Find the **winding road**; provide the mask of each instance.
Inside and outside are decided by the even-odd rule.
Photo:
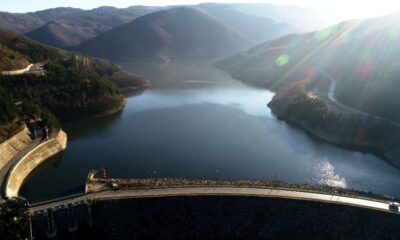
[[[43,74],[44,72],[44,63],[34,63],[36,64],[31,64],[25,68],[23,69],[14,70],[8,71],[4,71],[0,72],[0,74],[5,75],[14,75],[31,74]]]
[[[81,202],[103,200],[115,200],[124,199],[147,198],[178,197],[185,196],[241,196],[258,197],[281,198],[308,201],[314,201],[335,204],[339,204],[388,212],[389,203],[378,200],[370,200],[352,197],[336,195],[286,190],[282,190],[267,188],[235,187],[223,186],[213,186],[201,187],[190,186],[186,187],[170,187],[154,188],[127,190],[106,191],[81,195],[53,202],[32,206],[29,209],[31,215],[50,208],[56,209],[69,204],[73,204]],[[393,213],[398,214],[400,213],[390,212]]]
[[[331,83],[328,94],[329,100],[336,105],[345,110],[366,117],[371,118],[375,118],[375,119],[389,122],[394,125],[400,127],[400,123],[382,117],[371,113],[365,112],[360,110],[343,104],[336,99],[335,94],[337,83],[336,79],[335,79],[323,71],[319,69],[319,73],[331,81]]]

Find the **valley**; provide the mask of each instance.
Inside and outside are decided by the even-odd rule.
[[[131,101],[156,93],[181,92],[187,92],[205,89],[227,89],[218,103],[224,98],[230,99],[243,89],[251,88],[229,78],[214,65],[250,86],[269,89],[277,93],[272,97],[263,99],[274,115],[299,127],[317,138],[347,149],[376,154],[394,166],[399,167],[397,160],[397,133],[396,116],[386,116],[394,106],[388,105],[378,110],[368,109],[344,98],[353,87],[343,87],[350,82],[343,76],[353,69],[363,69],[363,64],[381,53],[371,50],[365,60],[347,50],[355,44],[368,44],[362,37],[378,34],[380,28],[392,23],[393,16],[361,21],[350,21],[312,32],[305,33],[292,22],[278,22],[287,16],[284,10],[275,9],[276,13],[272,18],[268,18],[259,11],[271,11],[270,5],[261,5],[257,15],[253,9],[243,5],[201,4],[193,7],[182,6],[161,8],[140,6],[123,9],[104,7],[90,10],[68,9],[57,9],[29,14],[48,21],[35,29],[25,30],[26,36],[57,47],[64,47],[75,52],[71,52],[39,44],[21,36],[19,41],[28,43],[29,49],[9,41],[15,36],[10,32],[3,40],[3,63],[3,71],[21,69],[32,63],[42,62],[42,74],[2,75],[1,86],[8,91],[8,111],[3,126],[14,126],[5,128],[3,138],[13,135],[23,119],[17,109],[11,106],[11,102],[32,102],[37,105],[23,108],[29,115],[40,114],[55,131],[61,126],[57,119],[61,120],[63,126],[69,126],[63,122],[80,120],[84,117],[111,115],[111,119],[118,118],[121,111],[132,111]],[[373,76],[384,73],[390,83],[391,79],[390,65],[377,62],[375,68],[368,73],[368,81],[373,82]],[[330,68],[329,63],[337,60],[340,54],[347,51],[347,60]],[[251,102],[239,107],[248,113]],[[151,85],[152,89],[144,92],[137,90]],[[43,96],[44,86],[52,91]],[[329,80],[328,75],[336,78],[335,84]],[[355,67],[346,67],[352,59]],[[334,73],[341,68],[341,76]],[[96,59],[90,56],[105,58],[109,60]],[[40,79],[40,85],[31,84]],[[143,106],[150,106],[155,103],[149,102]],[[118,66],[107,61],[117,61]],[[166,105],[160,104],[161,109],[170,105]],[[85,25],[85,31],[78,30]],[[376,87],[375,94],[381,94]],[[22,93],[27,91],[32,93],[27,95]],[[257,113],[264,111],[259,107]],[[237,90],[230,93],[232,87]],[[129,97],[127,102],[123,94]],[[368,116],[380,116],[372,119]],[[189,100],[190,105],[196,100]],[[37,110],[37,106],[45,110]]]
[[[218,3],[164,1],[162,6],[128,5],[119,1],[72,1],[65,3],[45,0],[19,4],[17,0],[3,3],[0,10],[0,239],[154,239],[180,239],[184,236],[204,240],[203,234],[229,239],[256,239],[268,236],[278,239],[366,239],[397,239],[395,220],[399,217],[400,147],[400,46],[400,13],[391,11],[400,6],[382,2],[375,8],[366,1],[362,8],[353,2],[332,2],[292,5],[264,3]],[[175,203],[188,204],[166,209],[161,208]],[[165,224],[165,219],[174,219],[172,224]],[[152,1],[134,3],[153,5]],[[235,212],[239,215],[249,220],[238,219]]]
[[[64,129],[69,135],[69,146],[63,154],[52,159],[32,174],[19,193],[32,201],[82,192],[88,171],[96,167],[105,166],[110,178],[162,178],[227,179],[274,180],[302,184],[318,184],[368,191],[389,196],[398,197],[398,191],[393,187],[399,179],[399,170],[374,155],[340,148],[327,144],[308,135],[301,130],[277,119],[266,105],[275,96],[272,92],[247,86],[214,67],[212,61],[185,61],[166,63],[156,62],[120,62],[127,70],[134,69],[140,74],[151,78],[154,86],[140,94],[129,97],[124,111],[120,114],[93,119],[86,119],[65,124]],[[41,186],[44,191],[38,192],[34,190]],[[55,179],[50,183],[45,179]]]

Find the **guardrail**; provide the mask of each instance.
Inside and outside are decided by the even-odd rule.
[[[43,201],[33,202],[35,203],[29,203],[29,207],[38,207],[44,205],[46,205],[52,203],[66,200],[74,198],[81,197],[87,194],[83,193],[78,193],[55,198]]]

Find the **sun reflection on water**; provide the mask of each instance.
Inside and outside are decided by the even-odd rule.
[[[346,179],[338,174],[335,173],[335,168],[329,161],[325,160],[322,161],[315,166],[315,169],[319,184],[326,185],[334,187],[347,188],[347,183]]]

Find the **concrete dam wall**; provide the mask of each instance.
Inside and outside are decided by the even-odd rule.
[[[18,193],[24,181],[29,175],[30,173],[47,159],[62,151],[66,149],[67,141],[67,136],[65,132],[61,130],[58,134],[56,138],[54,138],[42,143],[26,155],[14,166],[9,175],[7,181],[6,185],[5,194],[8,198],[18,196]]]
[[[24,125],[23,130],[18,133],[6,141],[0,144],[0,169],[2,169],[11,161],[13,157],[21,151],[31,143],[30,131],[28,129],[24,123]]]

